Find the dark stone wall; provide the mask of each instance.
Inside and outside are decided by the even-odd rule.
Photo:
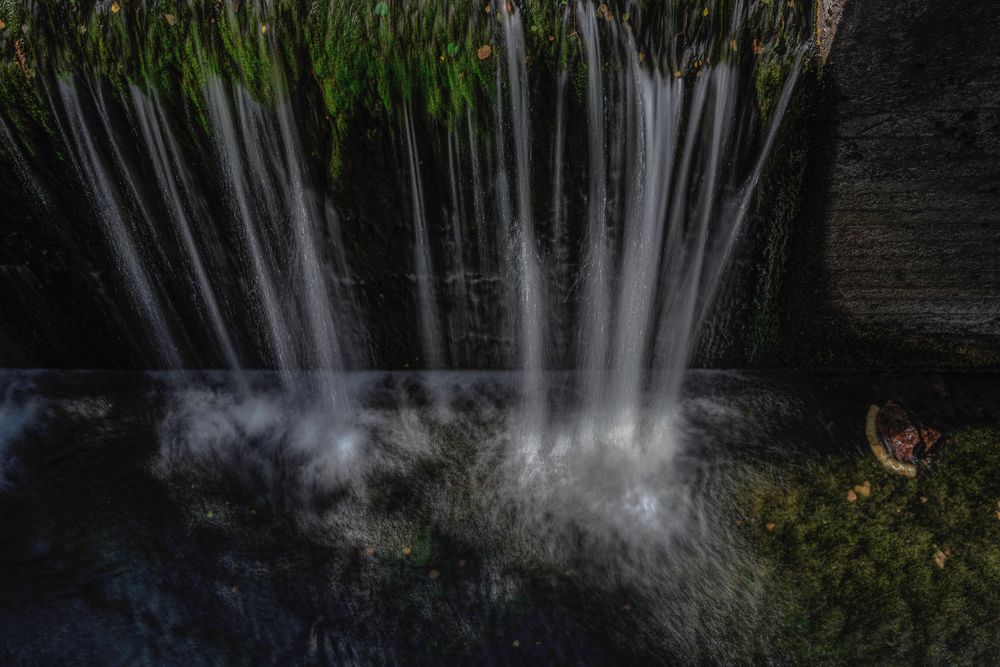
[[[811,366],[1000,366],[1000,28],[1000,1],[965,0],[943,3],[938,0],[848,0],[821,76],[821,98],[810,119],[812,142],[800,217],[794,230],[792,251],[783,285],[781,333],[772,364]]]

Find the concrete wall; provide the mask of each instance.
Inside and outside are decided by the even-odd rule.
[[[800,216],[793,234],[793,247],[784,282],[780,343],[774,362],[781,365],[882,366],[1000,366],[1000,3],[992,0],[849,0],[827,7],[826,17],[832,20],[843,11],[835,38],[828,24],[824,32],[827,61],[821,77],[821,99],[811,119],[813,140]]]

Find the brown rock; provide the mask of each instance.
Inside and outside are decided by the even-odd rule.
[[[879,441],[891,456],[897,460],[906,463],[915,463],[921,459],[930,457],[932,449],[941,438],[941,433],[935,429],[923,426],[916,417],[897,402],[890,400],[879,411],[876,421],[876,430]]]

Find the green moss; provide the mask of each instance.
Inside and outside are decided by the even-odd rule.
[[[309,87],[323,103],[327,125],[324,131],[331,179],[339,178],[345,134],[361,119],[380,118],[398,124],[400,109],[411,108],[426,122],[447,126],[465,118],[468,111],[495,95],[497,59],[502,57],[504,1],[438,4],[424,0],[397,0],[381,5],[373,0],[276,0],[270,3],[122,2],[116,14],[109,3],[92,0],[47,4],[27,13],[27,0],[1,0],[0,13],[13,19],[0,35],[0,62],[11,63],[26,55],[30,65],[60,75],[77,71],[106,81],[123,93],[127,83],[158,92],[184,111],[188,120],[210,131],[203,90],[208,77],[218,75],[240,82],[258,99],[271,104],[273,96]],[[706,63],[749,56],[749,35],[759,35],[770,51],[762,61],[784,57],[788,35],[809,35],[808,19],[802,9],[754,1],[746,11],[750,24],[738,35],[730,34],[734,11],[743,5],[732,0],[641,0],[638,4],[612,1],[598,22],[605,38],[618,31],[631,31],[647,63],[689,73]],[[551,76],[561,67],[569,68],[578,94],[585,95],[586,65],[572,4],[542,0],[514,0],[522,15],[529,72],[532,82]],[[481,60],[477,50],[487,44],[493,53]],[[27,23],[26,35],[12,28],[22,20]],[[729,46],[737,38],[741,46],[738,55]]]
[[[755,540],[774,575],[775,604],[781,609],[780,653],[794,664],[827,664],[831,663],[894,664],[921,661],[973,664],[1000,652],[1000,636],[995,631],[994,620],[1000,612],[1000,520],[997,513],[1000,494],[1000,428],[969,428],[946,438],[932,466],[915,481],[889,475],[870,456],[829,458],[782,470],[769,482],[756,481],[748,493]],[[867,481],[872,494],[849,503],[848,492]],[[937,552],[948,554],[942,568],[934,561]]]

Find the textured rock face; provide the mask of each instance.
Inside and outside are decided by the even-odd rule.
[[[822,75],[825,98],[813,119],[815,141],[784,294],[780,362],[805,365],[996,366],[1000,361],[1000,51],[997,47],[1000,3],[970,0],[942,3],[935,0],[910,0],[888,3],[871,0],[852,0],[843,5],[842,17]]]

